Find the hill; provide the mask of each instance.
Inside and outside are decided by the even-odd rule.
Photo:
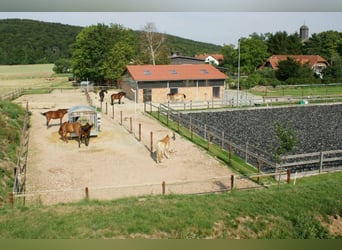
[[[71,49],[77,35],[84,27],[54,23],[23,19],[4,19],[0,21],[0,50],[0,65],[31,64],[54,63],[57,59],[64,58],[71,58]],[[222,46],[199,42],[170,35],[167,35],[171,51],[181,52],[184,56],[192,56],[201,53],[220,53]],[[138,33],[140,31],[134,31]]]

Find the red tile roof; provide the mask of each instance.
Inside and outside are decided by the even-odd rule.
[[[219,61],[223,61],[224,57],[222,54],[198,54],[200,55],[195,55],[195,58],[199,59],[204,60],[208,57],[211,56],[217,60]]]
[[[273,56],[269,57],[262,67],[263,67],[268,63],[270,64],[272,68],[276,70],[278,67],[279,60],[280,61],[287,60],[288,56],[289,57],[302,64],[309,63],[311,67],[313,67],[318,63],[323,63],[327,65],[328,65],[328,62],[324,58],[319,55],[271,55]]]
[[[135,81],[157,81],[180,80],[214,80],[221,79],[223,80],[228,78],[228,76],[224,74],[217,69],[213,66],[208,64],[182,64],[180,65],[129,65],[126,69]]]

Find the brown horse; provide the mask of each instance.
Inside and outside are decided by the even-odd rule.
[[[91,129],[93,126],[93,124],[90,125],[87,121],[87,123],[85,125],[81,126],[80,133],[80,139],[81,141],[83,137],[84,138],[85,144],[87,147],[89,144]]]
[[[111,105],[114,105],[114,100],[115,100],[117,99],[119,104],[121,104],[121,99],[122,97],[126,97],[126,93],[122,91],[121,92],[115,93],[111,95]]]
[[[99,93],[100,98],[100,102],[103,102],[105,94],[106,93],[108,93],[107,90],[103,89],[105,90],[101,90]]]
[[[168,93],[167,96],[171,101],[177,101],[179,100],[184,101],[186,99],[186,95],[183,93]]]
[[[82,134],[83,135],[86,134],[89,132],[89,136],[90,134],[91,125],[90,128],[88,123],[88,126],[84,124],[84,130],[82,129],[82,125],[78,122],[70,123],[72,122],[64,122],[60,127],[58,132],[61,136],[63,140],[67,143],[68,143],[68,137],[67,135],[73,132],[77,134],[79,145],[80,148]]]
[[[175,134],[176,133],[172,132],[168,134],[167,134],[164,138],[158,141],[156,145],[156,161],[157,163],[161,163],[161,159],[165,156],[164,155],[168,158],[170,158],[170,150],[169,152],[170,141],[171,139],[175,140],[176,139]]]
[[[68,109],[60,109],[53,111],[48,111],[40,114],[45,115],[47,120],[46,125],[48,128],[49,124],[49,123],[51,119],[60,119],[60,125],[62,125],[62,120],[64,116],[68,111]]]

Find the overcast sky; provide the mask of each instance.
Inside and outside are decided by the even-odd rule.
[[[142,29],[146,23],[151,22],[155,24],[158,31],[169,34],[198,41],[216,44],[218,45],[231,44],[236,45],[239,37],[246,37],[255,32],[259,34],[272,33],[279,31],[286,31],[289,35],[299,31],[300,26],[304,24],[309,27],[309,35],[329,30],[334,30],[342,33],[342,12],[0,12],[0,19],[15,18],[29,19],[73,25],[82,26],[84,27],[101,23],[108,24],[120,24],[127,28],[137,30]]]

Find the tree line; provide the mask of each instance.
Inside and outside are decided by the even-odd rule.
[[[318,83],[342,82],[342,33],[337,31],[331,30],[319,33],[315,33],[308,39],[302,42],[298,33],[289,34],[285,31],[279,31],[275,33],[258,34],[254,33],[239,40],[238,46],[231,45],[224,45],[222,51],[224,57],[224,61],[221,66],[228,67],[230,75],[236,75],[238,70],[238,59],[240,50],[240,70],[242,75],[249,75],[241,80],[241,87],[248,88],[257,85],[299,84]],[[303,65],[290,58],[279,63],[279,68],[277,71],[267,68],[259,71],[259,67],[272,55],[320,55],[328,61],[329,65],[323,72],[323,78],[313,72],[308,64]]]
[[[107,25],[103,24],[92,25],[84,28],[75,26],[29,20],[14,19],[0,20],[0,64],[18,64],[55,63],[54,71],[58,73],[72,72],[80,80],[87,79],[99,83],[120,80],[122,72],[127,64],[169,64],[169,57],[172,52],[178,52],[185,56],[192,56],[203,53],[220,53],[224,55],[224,60],[220,66],[228,68],[228,74],[233,82],[238,70],[238,61],[240,57],[240,68],[241,74],[248,77],[242,78],[240,86],[246,88],[259,84],[267,85],[342,82],[342,33],[337,31],[327,31],[313,35],[306,41],[301,41],[298,33],[290,34],[284,31],[273,33],[260,34],[254,33],[239,40],[238,47],[232,44],[221,46],[199,42],[159,33],[154,23],[147,23],[141,31],[135,31],[118,24]],[[259,70],[260,65],[272,54],[280,54],[293,55],[304,54],[320,55],[328,61],[329,65],[323,73],[323,78],[315,75],[308,65],[303,65],[291,59],[281,62],[277,71],[269,69]]]

